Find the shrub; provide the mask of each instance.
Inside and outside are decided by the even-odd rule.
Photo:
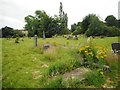
[[[64,88],[65,86],[65,84],[64,84],[62,76],[58,76],[56,77],[52,80],[48,82],[48,83],[44,85],[46,89],[47,88]]]
[[[100,67],[101,66],[102,67],[105,63],[105,58],[107,57],[106,50],[104,47],[99,46],[93,47],[93,42],[89,41],[91,42],[87,43],[89,44],[84,47],[80,48],[80,54],[82,55],[84,63],[87,62],[88,65],[91,66],[92,66],[93,63],[98,63]]]
[[[104,85],[105,81],[105,78],[103,74],[103,72],[97,71],[91,71],[89,72],[88,72],[86,77],[87,81],[90,85],[93,85],[97,87],[101,87],[103,83]]]
[[[64,85],[68,88],[80,88],[81,86],[81,81],[77,78],[73,77],[69,77],[71,78],[68,78],[65,82],[66,85]]]
[[[60,62],[58,62],[50,66],[47,72],[48,72],[48,75],[53,76],[60,74],[62,74],[67,71],[69,71],[70,67],[66,64],[68,63]]]
[[[81,66],[80,61],[79,60],[75,60],[71,59],[72,60],[64,62],[60,61],[56,62],[49,67],[47,71],[47,75],[52,76],[59,75],[57,74],[62,74],[68,71],[72,71],[71,70],[76,68],[80,66]],[[67,63],[66,64],[66,62],[67,62]]]
[[[19,43],[19,37],[16,37],[15,42],[15,43]]]

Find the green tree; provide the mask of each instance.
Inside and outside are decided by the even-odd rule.
[[[60,35],[69,33],[69,31],[67,27],[68,23],[68,18],[67,13],[64,13],[62,3],[61,1],[60,4],[59,17],[55,15],[55,16],[54,18],[47,15],[48,14],[44,11],[39,10],[35,11],[35,16],[29,15],[25,17],[25,23],[26,21],[25,29],[28,30],[28,36],[34,36],[34,34],[38,34],[37,35],[42,37],[44,31],[46,37],[51,37],[56,34],[60,34]]]
[[[71,25],[71,32],[74,32],[75,31],[77,26],[75,22],[74,24]]]
[[[25,20],[26,24],[25,25],[25,29],[28,30],[28,36],[32,37],[33,35],[34,37],[34,27],[33,23],[35,19],[36,18],[31,15],[29,15],[25,17]]]
[[[81,29],[82,27],[82,32],[80,32],[84,34],[88,29],[90,22],[90,17],[95,16],[93,14],[89,14],[87,17],[86,15],[82,22]]]
[[[119,29],[120,27],[120,18],[118,21],[117,19],[117,25]]]
[[[60,35],[61,34],[65,34],[69,33],[69,31],[67,27],[68,23],[68,19],[67,12],[66,14],[63,10],[63,6],[61,1],[60,3],[59,14],[60,20],[60,24],[59,22],[61,31]]]
[[[76,35],[81,34],[82,31],[81,26],[77,26],[74,32],[73,31],[73,35]]]
[[[97,16],[92,14],[93,15],[89,15],[89,19],[86,19],[89,21],[89,25],[86,27],[88,27],[86,32],[84,33],[88,36],[100,36],[103,35],[101,36],[105,35],[107,35],[105,34],[109,31],[108,30],[104,23],[102,21],[101,22]]]
[[[107,25],[110,26],[117,26],[117,19],[112,15],[108,15],[110,16],[107,16],[105,20]]]
[[[2,31],[2,37],[10,37],[14,35],[14,33],[13,28],[6,26],[1,29]]]

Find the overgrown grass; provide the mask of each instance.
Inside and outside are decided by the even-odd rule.
[[[98,71],[91,71],[87,73],[87,77],[86,78],[89,85],[94,85],[96,87],[100,87],[98,88],[102,87],[102,86],[105,82],[105,76]]]
[[[81,66],[79,61],[81,60],[78,53],[79,48],[86,45],[87,38],[81,37],[79,37],[79,40],[65,40],[67,39],[62,37],[59,37],[55,38],[48,38],[44,40],[39,38],[38,41],[38,46],[36,47],[34,47],[34,40],[33,38],[29,39],[30,38],[24,38],[24,41],[19,41],[19,44],[15,43],[15,39],[12,39],[8,40],[4,38],[0,40],[2,43],[2,87],[5,88],[11,88],[9,87],[16,88],[36,88],[45,87],[43,84],[43,83],[48,82],[49,78],[47,75],[51,77],[52,75],[54,76],[62,74],[66,72],[66,71],[70,71],[76,68]],[[111,43],[119,40],[118,39],[117,37],[107,37],[103,39],[95,38],[94,41],[96,44],[97,45],[101,45],[107,48],[110,53],[111,51]],[[61,78],[57,78],[57,80],[53,80],[51,84],[47,84],[49,88],[52,83],[53,88],[54,87],[63,87],[61,84]],[[50,49],[46,50],[43,49],[43,46],[45,43],[49,43],[51,45]],[[115,73],[111,73],[111,75],[112,75],[117,72],[113,72]],[[54,83],[58,81],[60,81],[58,83]],[[111,67],[112,69],[112,65],[111,63]],[[115,67],[114,70],[116,69]]]

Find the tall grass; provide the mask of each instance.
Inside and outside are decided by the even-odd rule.
[[[80,61],[81,59],[78,52],[79,52],[79,48],[86,45],[87,38],[81,37],[79,37],[79,40],[69,40],[69,44],[67,44],[67,42],[66,38],[64,38],[60,36],[61,37],[53,38],[48,38],[44,40],[40,38],[38,38],[38,46],[36,47],[34,47],[34,38],[28,39],[30,38],[24,38],[24,41],[20,41],[19,44],[15,44],[15,39],[6,40],[8,39],[4,39],[6,38],[0,39],[0,41],[2,41],[2,50],[2,80],[3,88],[11,88],[9,87],[18,88],[38,88],[43,87],[43,84],[41,83],[44,83],[49,80],[49,75],[51,78],[52,74],[54,76],[65,73],[66,71],[70,71],[76,68],[81,66]],[[110,53],[111,51],[111,43],[116,41],[118,40],[117,37],[107,37],[103,39],[94,39],[96,45],[101,45],[105,46],[108,50]],[[53,47],[47,50],[43,50],[43,45],[45,44],[48,43],[53,46]],[[54,81],[57,82],[57,81],[61,82],[61,79],[58,79]],[[55,85],[55,87],[59,86],[60,87],[64,87],[61,85]],[[112,59],[110,65],[112,69]],[[108,63],[111,58],[107,59]],[[35,73],[38,72],[39,70],[39,73]],[[47,72],[48,76],[46,74]],[[48,87],[50,85],[49,83]],[[114,70],[116,69],[115,67]]]

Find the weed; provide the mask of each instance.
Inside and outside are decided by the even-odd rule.
[[[72,77],[71,77],[66,80],[68,81],[65,81],[65,84],[67,88],[80,88],[81,86],[81,82],[78,78]]]
[[[103,83],[104,85],[105,81],[105,78],[103,74],[98,71],[90,71],[89,73],[88,71],[86,78],[89,84],[92,85],[93,85],[97,87],[101,87]]]
[[[15,43],[19,43],[19,37],[16,37],[15,42]]]
[[[54,79],[50,81],[46,84],[44,84],[46,88],[65,88],[65,84],[64,84],[62,76],[58,76],[54,78]]]

